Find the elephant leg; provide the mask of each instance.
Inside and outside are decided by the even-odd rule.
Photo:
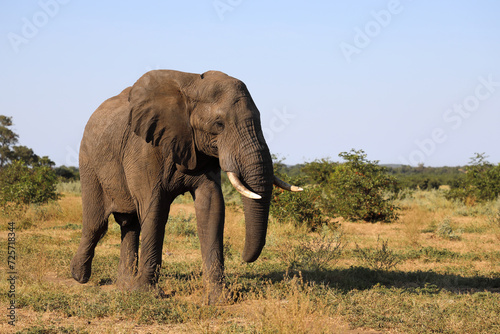
[[[82,237],[78,249],[71,262],[70,267],[73,278],[80,283],[87,283],[91,275],[91,266],[94,255],[95,248],[97,244],[107,231],[109,214],[106,214],[104,206],[103,193],[99,184],[87,184],[84,177],[82,175],[82,205],[83,209],[82,230]],[[90,192],[88,188],[92,188]]]
[[[206,182],[196,189],[193,195],[195,206],[197,221],[197,226],[201,247],[203,262],[203,278],[209,304],[215,304],[221,302],[224,274],[223,241],[224,217],[225,213],[223,196],[220,186],[215,182]]]
[[[138,217],[136,213],[131,214],[113,213],[115,219],[121,228],[121,237],[120,260],[118,270],[118,278],[116,283],[119,288],[126,290],[130,290],[133,285],[135,276],[137,272],[138,255],[140,228]]]
[[[141,225],[140,252],[138,266],[138,273],[135,282],[134,289],[143,290],[149,290],[155,287],[158,281],[159,271],[161,266],[162,256],[162,251],[165,232],[165,225],[168,218],[169,204],[165,206],[157,204],[157,207],[151,207],[144,215],[140,214]]]

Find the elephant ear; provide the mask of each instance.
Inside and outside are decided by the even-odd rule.
[[[179,164],[189,170],[196,169],[196,151],[194,143],[193,132],[189,120],[189,113],[185,96],[181,91],[178,80],[164,71],[151,71],[142,76],[132,87],[129,94],[130,112],[129,123],[133,132],[147,142],[156,147],[160,146],[165,156],[171,155],[175,163]]]

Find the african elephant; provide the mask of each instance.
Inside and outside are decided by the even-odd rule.
[[[259,112],[244,83],[221,72],[210,71],[200,75],[169,70],[154,70],[145,74],[131,87],[126,88],[120,94],[105,101],[91,116],[85,128],[79,155],[83,210],[83,228],[79,247],[71,262],[71,273],[79,283],[87,283],[91,274],[91,265],[96,245],[106,232],[109,214],[113,214],[121,229],[121,246],[117,285],[130,289],[149,289],[155,287],[162,258],[162,247],[170,205],[179,194],[190,192],[194,200],[203,264],[203,275],[209,303],[217,302],[222,290],[224,275],[223,245],[224,203],[221,187],[221,169],[227,173],[233,185],[242,195],[246,225],[246,238],[242,257],[245,262],[253,262],[258,258],[265,244],[269,209],[273,184],[292,191],[303,190],[289,185],[274,177],[271,156],[262,132]]]

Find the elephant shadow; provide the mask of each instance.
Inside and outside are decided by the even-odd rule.
[[[426,294],[433,294],[442,291],[458,294],[482,292],[500,293],[500,276],[492,277],[488,277],[479,275],[473,276],[463,276],[455,274],[443,274],[432,271],[414,271],[410,272],[400,271],[389,271],[375,270],[364,267],[352,267],[348,268],[326,270],[282,271],[276,271],[261,275],[248,273],[240,277],[247,279],[260,279],[264,281],[269,281],[274,284],[284,282],[294,277],[299,277],[305,283],[317,285],[321,285],[347,293],[354,290],[368,290],[378,286],[391,287],[402,289],[409,293]]]

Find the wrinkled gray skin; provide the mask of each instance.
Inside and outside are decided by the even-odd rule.
[[[121,229],[121,250],[117,285],[127,289],[149,289],[156,286],[162,258],[162,247],[169,208],[175,197],[189,191],[194,199],[203,263],[204,280],[207,287],[209,303],[218,302],[222,290],[224,271],[223,246],[224,204],[221,189],[220,171],[234,172],[248,189],[263,197],[259,200],[243,198],[246,226],[246,239],[242,257],[245,262],[255,261],[259,256],[265,243],[270,201],[273,183],[273,168],[270,153],[262,133],[259,112],[243,82],[219,72],[211,71],[201,75],[167,70],[155,70],[145,74],[132,86],[104,102],[92,115],[85,129],[80,150],[80,164],[83,210],[83,227],[80,245],[71,263],[72,276],[80,283],[86,283],[91,275],[91,265],[96,245],[106,232],[109,214],[113,214]],[[141,247],[139,256],[139,239]]]

